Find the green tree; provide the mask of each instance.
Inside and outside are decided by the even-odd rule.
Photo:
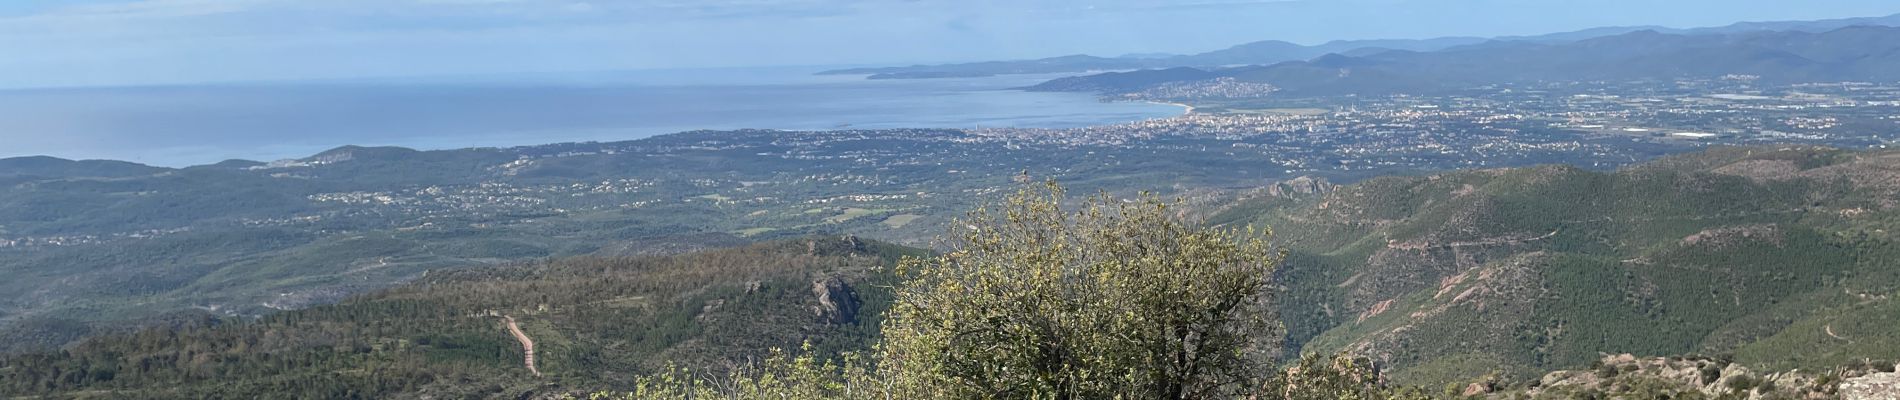
[[[1064,208],[1065,190],[1054,182],[1024,188],[1003,201],[976,209],[960,222],[946,253],[935,257],[906,259],[898,268],[907,281],[897,289],[896,302],[885,325],[880,369],[905,398],[1141,398],[1149,399],[1235,398],[1259,391],[1270,374],[1280,335],[1271,313],[1270,276],[1283,256],[1267,244],[1268,232],[1207,229],[1181,220],[1181,207],[1149,195],[1123,201],[1104,194],[1087,198],[1073,211]]]

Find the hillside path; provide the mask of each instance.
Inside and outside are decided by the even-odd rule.
[[[1850,341],[1851,343],[1851,340],[1836,334],[1832,329],[1831,323],[1824,326],[1824,331],[1827,335],[1836,339]]]
[[[538,377],[543,376],[536,367],[534,344],[533,340],[522,331],[512,316],[502,315],[503,318],[509,331],[521,345],[524,351],[524,363],[527,368],[534,376]]]

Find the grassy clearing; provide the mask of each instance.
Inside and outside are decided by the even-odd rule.
[[[899,215],[894,215],[882,221],[882,224],[891,228],[901,228],[923,217],[922,215],[912,214],[897,214]]]
[[[827,218],[825,222],[837,224],[848,222],[859,218],[871,215],[893,211],[886,209],[874,209],[852,208],[846,208],[841,214]]]

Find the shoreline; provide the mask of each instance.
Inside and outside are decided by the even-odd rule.
[[[162,92],[105,86],[80,91],[84,96],[67,96],[64,89],[8,95],[0,115],[18,126],[47,127],[35,133],[0,134],[0,140],[18,142],[0,151],[0,158],[50,156],[70,160],[117,160],[168,168],[203,166],[234,159],[266,162],[302,158],[344,145],[409,147],[416,150],[456,150],[470,147],[522,147],[588,141],[625,141],[698,130],[736,130],[744,127],[807,131],[901,128],[901,129],[970,129],[979,127],[1062,127],[1063,129],[1125,123],[1177,115],[1156,107],[1098,104],[1096,96],[1084,93],[1031,93],[1008,89],[1030,83],[1024,76],[966,79],[955,82],[928,81],[811,80],[804,73],[780,80],[776,73],[761,77],[729,70],[696,71],[586,81],[557,74],[544,78],[536,74],[494,80],[429,79],[427,85],[365,84],[332,91],[297,84],[264,84],[240,89],[211,85],[186,87],[201,91],[202,101],[185,103],[165,101]],[[540,83],[577,79],[577,86],[615,95],[616,107],[598,107],[598,99],[577,94],[568,85],[540,85]],[[499,99],[494,101],[418,103],[405,96],[428,95],[451,99]],[[254,114],[240,123],[228,123],[227,105]],[[136,124],[123,115],[160,115],[164,117]],[[745,85],[702,84],[715,78],[734,78]],[[664,82],[677,76],[686,83],[651,86],[639,82]],[[73,115],[106,122],[93,124],[72,124]],[[134,109],[108,107],[105,104],[148,104]],[[514,82],[522,85],[494,85],[493,81]],[[375,115],[365,117],[364,110],[374,108]]]
[[[1180,116],[1194,115],[1197,109],[1195,106],[1183,103],[1175,102],[1168,102],[1148,100],[1144,100],[1143,102],[1151,104],[1174,106],[1183,108],[1183,112]]]

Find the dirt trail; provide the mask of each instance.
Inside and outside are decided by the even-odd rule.
[[[1831,323],[1824,326],[1824,331],[1827,335],[1836,339],[1842,340],[1846,340],[1851,341],[1850,339],[1837,335],[1832,329]]]
[[[1549,239],[1559,234],[1561,230],[1555,230],[1550,233],[1534,237],[1509,236],[1489,238],[1471,241],[1461,241],[1439,244],[1432,244],[1416,240],[1400,243],[1387,238],[1387,248],[1403,250],[1423,250],[1435,248],[1444,249],[1456,249],[1466,247],[1485,247],[1503,245],[1516,245]]]
[[[524,351],[524,363],[529,371],[536,377],[543,376],[536,367],[535,356],[534,343],[531,338],[522,331],[512,316],[503,315],[502,317],[506,324],[508,330],[522,346]]]

